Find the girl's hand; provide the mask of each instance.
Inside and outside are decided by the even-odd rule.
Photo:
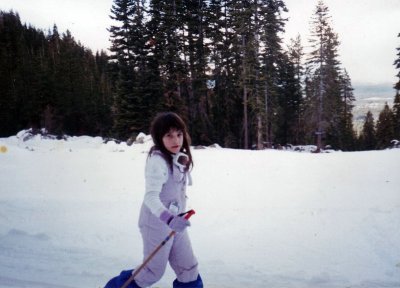
[[[170,228],[176,232],[180,232],[184,231],[187,227],[191,225],[189,221],[184,217],[178,216],[172,216],[167,223]]]

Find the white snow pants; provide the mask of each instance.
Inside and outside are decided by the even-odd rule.
[[[185,283],[195,281],[199,275],[197,258],[194,255],[187,230],[177,234],[166,243],[143,269],[139,273],[135,278],[136,283],[143,288],[148,287],[160,280],[164,273],[168,262],[169,262],[177,277],[178,281]],[[148,220],[153,223],[147,223],[147,225],[140,225],[140,229],[143,241],[143,246],[144,258],[145,260],[164,239],[168,236],[171,231],[170,228],[159,220],[150,216]]]

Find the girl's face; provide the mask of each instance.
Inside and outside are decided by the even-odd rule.
[[[162,139],[164,147],[171,153],[175,154],[179,152],[183,144],[183,132],[180,130],[172,129],[164,135]]]

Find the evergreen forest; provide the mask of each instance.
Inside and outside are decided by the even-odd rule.
[[[22,129],[44,129],[47,133],[57,135],[80,135],[99,136],[124,141],[135,138],[140,132],[149,133],[149,125],[156,114],[163,111],[173,111],[181,115],[188,125],[193,145],[208,145],[216,143],[224,147],[248,149],[278,148],[287,145],[316,144],[316,153],[327,147],[348,151],[382,149],[390,147],[392,139],[400,140],[400,47],[393,47],[393,56],[399,82],[394,83],[394,98],[392,108],[387,104],[376,120],[368,111],[361,131],[356,132],[353,126],[354,95],[350,76],[339,60],[339,36],[334,30],[328,8],[322,0],[318,2],[310,19],[309,51],[305,52],[300,35],[288,44],[283,43],[288,10],[283,0],[236,1],[232,0],[114,0],[109,12],[114,24],[108,29],[111,45],[108,51],[93,52],[73,37],[69,31],[60,34],[56,25],[47,31],[22,23],[17,12],[0,12],[0,138],[14,135]]]

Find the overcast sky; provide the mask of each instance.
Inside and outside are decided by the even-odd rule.
[[[346,68],[352,80],[353,86],[365,84],[385,84],[391,87],[396,81],[396,72],[393,63],[396,58],[396,48],[400,46],[400,37],[396,37],[400,32],[400,0],[323,0],[329,9],[332,20],[332,28],[338,33],[340,42],[339,53],[342,66]],[[32,24],[35,28],[47,30],[57,23],[59,32],[64,33],[68,28],[76,40],[95,51],[109,48],[109,34],[106,29],[112,24],[109,17],[112,0],[0,0],[0,10],[7,11],[11,9],[19,13],[22,22]],[[309,23],[318,0],[284,0],[289,11],[283,15],[290,18],[286,25],[285,42],[289,43],[289,38],[295,38],[297,34],[301,35],[303,43],[306,47],[310,27]]]

